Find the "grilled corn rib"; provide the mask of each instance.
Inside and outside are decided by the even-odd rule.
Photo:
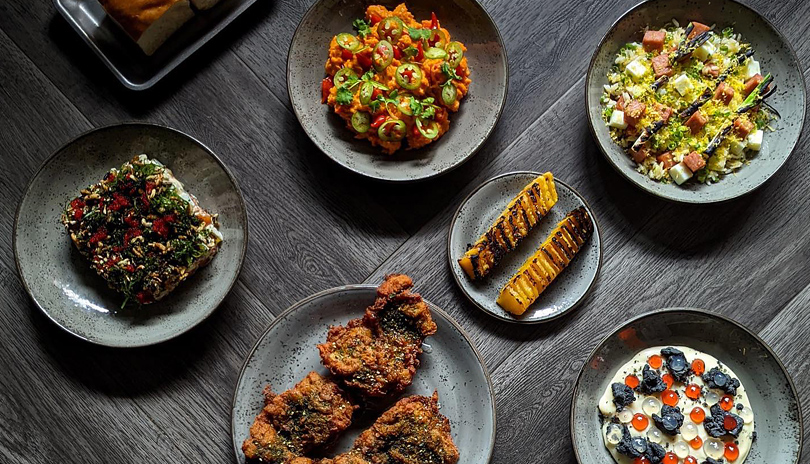
[[[503,256],[514,248],[547,213],[556,202],[558,198],[552,173],[548,172],[539,176],[526,186],[508,205],[495,222],[458,261],[461,267],[472,280],[483,279],[498,263]]]
[[[502,289],[496,302],[504,309],[516,315],[522,315],[526,310],[552,282],[570,263],[581,249],[583,244],[591,237],[594,228],[592,220],[584,207],[579,207],[568,214],[557,226],[539,248],[535,254],[528,259]]]

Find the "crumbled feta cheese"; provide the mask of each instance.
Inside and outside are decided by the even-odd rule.
[[[738,156],[743,154],[744,149],[748,146],[747,145],[746,141],[742,141],[738,140],[739,141],[735,141],[730,144],[730,151],[734,154]]]
[[[680,75],[676,77],[672,84],[682,97],[683,96],[690,91],[694,87],[689,77],[684,74],[680,74]]]
[[[638,60],[634,60],[627,65],[626,68],[627,73],[636,81],[641,80],[647,72],[647,68]]]
[[[611,115],[610,120],[608,125],[615,128],[622,129],[626,129],[627,125],[624,119],[624,112],[620,110],[614,110]]]
[[[639,98],[645,94],[646,90],[647,89],[643,86],[639,85],[633,85],[628,87],[628,91],[633,97],[638,98]]]
[[[683,184],[685,182],[690,179],[693,175],[692,171],[682,162],[670,168],[669,173],[671,178],[679,185]]]
[[[723,40],[723,44],[727,47],[729,54],[735,54],[740,51],[740,45],[738,41],[734,39],[730,38],[728,38]]]
[[[748,136],[747,141],[747,147],[752,150],[757,151],[761,149],[763,138],[763,131],[758,129],[752,133]]]
[[[702,61],[706,61],[708,59],[716,52],[716,48],[711,42],[707,41],[693,52],[693,55]]]
[[[761,70],[759,62],[753,59],[754,58],[749,58],[744,69],[744,73],[745,79],[749,79],[755,75],[760,73]]]

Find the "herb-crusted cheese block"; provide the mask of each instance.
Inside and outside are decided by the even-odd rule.
[[[216,216],[208,213],[163,164],[144,155],[139,155],[118,169],[112,169],[100,182],[81,191],[80,195],[68,203],[61,218],[78,250],[91,261],[92,268],[105,279],[111,288],[126,295],[122,307],[129,302],[145,304],[162,299],[179,284],[212,259],[220,247],[222,240]]]

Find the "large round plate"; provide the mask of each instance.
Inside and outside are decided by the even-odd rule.
[[[291,388],[309,372],[315,370],[324,375],[329,372],[322,367],[316,345],[325,341],[329,325],[345,325],[349,320],[362,317],[363,310],[375,300],[376,287],[369,285],[356,285],[330,289],[311,296],[293,305],[275,320],[261,337],[248,356],[240,374],[234,394],[232,414],[232,438],[237,463],[245,463],[241,448],[242,443],[248,436],[250,426],[263,405],[262,389],[268,385],[277,393]],[[412,384],[402,395],[429,395],[438,390],[441,413],[450,419],[453,440],[459,449],[462,462],[473,464],[488,464],[494,446],[495,430],[495,403],[493,389],[483,361],[463,329],[442,310],[429,303],[434,321],[438,325],[437,333],[426,340],[420,366]],[[329,454],[336,454],[348,450],[358,434],[376,420],[377,414],[367,416],[364,423],[355,423],[339,440]]]
[[[682,308],[667,308],[645,314],[622,325],[603,340],[584,363],[574,388],[570,425],[573,448],[580,464],[601,464],[614,462],[603,441],[597,407],[598,401],[616,371],[639,351],[656,345],[684,345],[712,355],[729,367],[744,385],[756,417],[756,440],[744,464],[783,464],[798,463],[802,447],[802,420],[798,397],[791,378],[773,351],[755,334],[743,326],[727,318],[698,309]]]
[[[419,150],[402,150],[392,156],[384,154],[365,140],[356,140],[341,118],[326,105],[321,103],[321,82],[325,76],[324,68],[328,55],[328,44],[335,35],[342,32],[353,32],[352,20],[364,17],[369,2],[358,0],[318,0],[304,16],[295,33],[289,51],[287,67],[288,91],[294,111],[308,136],[328,156],[341,165],[362,175],[388,181],[410,181],[432,177],[456,168],[473,155],[488,137],[496,125],[506,101],[508,81],[508,67],[506,53],[501,36],[493,20],[476,0],[450,0],[442,2],[427,0],[415,0],[407,2],[408,9],[419,19],[430,18],[430,12],[435,11],[443,25],[449,30],[454,39],[466,44],[472,82],[469,93],[462,102],[460,111],[450,116],[451,121],[450,130],[439,140]],[[384,5],[391,9],[401,2],[384,0],[375,3]]]
[[[702,0],[649,0],[638,5],[623,15],[610,29],[593,55],[586,78],[586,103],[591,131],[605,157],[620,174],[645,191],[668,200],[687,203],[710,203],[726,201],[753,191],[773,176],[789,157],[798,141],[804,123],[806,95],[805,85],[798,59],[792,47],[770,22],[752,9],[733,0],[715,0],[708,4]],[[692,182],[679,186],[673,183],[665,184],[652,180],[636,171],[634,162],[610,137],[609,131],[601,117],[600,98],[616,53],[626,43],[640,40],[640,31],[647,26],[660,26],[674,19],[684,24],[691,19],[722,29],[730,25],[752,46],[763,69],[774,75],[778,90],[768,101],[783,117],[775,123],[776,132],[766,132],[762,149],[747,166],[711,185]]]
[[[581,195],[561,180],[554,178],[559,200],[552,209],[518,246],[515,250],[505,255],[495,269],[481,282],[472,282],[456,261],[466,252],[468,244],[473,244],[491,226],[513,198],[530,182],[541,174],[534,172],[513,172],[500,175],[485,182],[473,191],[459,206],[450,226],[447,245],[447,256],[452,275],[460,288],[473,304],[490,315],[509,322],[526,323],[537,323],[554,319],[575,308],[590,292],[600,269],[602,257],[601,236],[596,218],[592,210]],[[501,308],[495,302],[501,289],[521,266],[538,248],[560,221],[571,211],[581,206],[585,206],[594,223],[594,233],[584,248],[523,315],[515,316]]]
[[[148,124],[124,124],[97,129],[77,137],[54,153],[32,178],[18,207],[13,234],[15,259],[21,280],[33,301],[51,320],[70,333],[96,344],[118,347],[146,346],[170,339],[192,328],[211,314],[225,297],[236,280],[245,255],[247,240],[247,220],[244,201],[234,178],[214,153],[197,140],[176,130]],[[204,208],[219,215],[220,229],[224,237],[222,248],[210,264],[199,271],[161,301],[141,308],[120,310],[122,296],[109,289],[104,281],[91,269],[88,261],[79,254],[59,220],[64,204],[78,194],[79,190],[97,182],[113,167],[119,167],[134,156],[144,153],[168,166],[189,191],[197,197]]]

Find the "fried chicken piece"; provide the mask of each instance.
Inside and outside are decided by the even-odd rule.
[[[311,372],[293,388],[275,396],[267,387],[265,391],[265,406],[256,418],[250,430],[250,436],[243,444],[242,449],[248,459],[263,462],[281,464],[309,464],[312,460],[298,457],[322,445],[329,443],[350,426],[353,413],[356,408],[342,389],[332,381],[324,378],[315,372]]]
[[[321,462],[325,464],[456,464],[459,459],[459,452],[452,440],[449,420],[438,411],[438,395],[435,391],[432,397],[412,396],[402,399],[380,416],[374,424],[357,438],[351,450],[329,461]]]
[[[330,327],[326,343],[318,345],[323,364],[349,387],[368,397],[380,397],[400,392],[411,383],[419,363],[418,355],[422,352],[421,345],[425,338],[436,332],[436,325],[432,320],[429,308],[419,295],[410,291],[413,285],[411,278],[400,273],[387,276],[378,288],[375,303],[367,308],[362,319],[351,320],[346,326]]]

